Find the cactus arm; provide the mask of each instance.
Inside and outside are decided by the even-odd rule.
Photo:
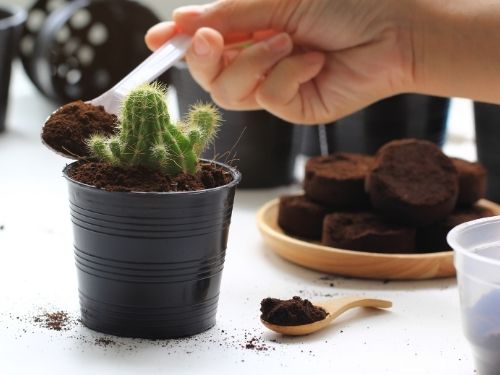
[[[108,145],[108,141],[104,136],[97,134],[93,134],[87,142],[87,145],[90,151],[91,156],[103,161],[107,162],[114,163],[114,159],[109,149]]]
[[[195,151],[199,156],[204,149],[212,142],[220,125],[221,118],[219,113],[215,106],[208,104],[196,103],[198,104],[193,105],[188,116],[188,134],[192,133],[191,139],[193,140],[193,147]],[[198,135],[193,134],[198,131]]]
[[[108,147],[114,161],[114,164],[119,164],[120,161],[122,157],[121,143],[118,137],[113,137],[108,140]]]

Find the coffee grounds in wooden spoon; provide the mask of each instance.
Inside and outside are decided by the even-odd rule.
[[[307,299],[304,300],[297,296],[294,296],[291,300],[283,300],[272,298],[267,298],[261,301],[261,319],[269,323],[282,326],[288,326],[308,324],[322,320],[327,316],[327,312],[323,308],[315,306]]]

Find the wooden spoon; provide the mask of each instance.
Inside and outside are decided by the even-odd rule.
[[[359,307],[386,308],[392,307],[392,302],[385,300],[375,299],[360,297],[344,297],[335,299],[313,302],[315,301],[311,301],[314,306],[322,307],[327,312],[327,316],[322,320],[307,324],[290,326],[272,324],[261,319],[261,322],[272,331],[286,335],[296,336],[305,335],[318,331],[328,326],[333,320],[344,312],[352,308]]]

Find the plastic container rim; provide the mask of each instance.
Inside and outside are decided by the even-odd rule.
[[[495,216],[473,220],[459,225],[455,227],[448,233],[447,237],[447,241],[455,253],[481,262],[496,266],[500,268],[500,260],[494,259],[474,252],[470,249],[465,248],[461,245],[459,240],[457,238],[464,232],[473,228],[488,224],[495,223],[495,222],[500,223],[500,216]]]
[[[18,6],[14,5],[0,5],[0,11],[7,13],[5,17],[0,18],[0,30],[4,30],[12,27],[16,27],[26,21],[27,17],[27,12],[22,8]]]
[[[104,189],[97,188],[97,187],[80,182],[73,179],[68,176],[67,171],[80,161],[76,161],[65,166],[63,170],[63,176],[67,181],[86,189],[97,191],[104,193],[128,196],[144,196],[148,195],[152,196],[175,195],[194,195],[203,194],[209,192],[214,192],[226,189],[230,189],[238,185],[241,180],[241,174],[238,170],[223,163],[218,162],[205,159],[198,159],[202,162],[212,163],[227,170],[232,174],[233,179],[230,183],[215,188],[193,191],[182,191],[160,192],[111,192]]]

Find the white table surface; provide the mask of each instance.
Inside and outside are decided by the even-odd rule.
[[[95,344],[96,338],[107,337],[77,324],[67,331],[58,332],[46,329],[33,322],[33,317],[44,312],[67,311],[74,319],[78,318],[77,288],[72,249],[72,238],[65,181],[60,176],[66,161],[44,148],[39,139],[41,125],[54,106],[35,91],[20,68],[16,65],[11,88],[11,98],[7,132],[0,135],[0,229],[0,279],[0,374],[185,374],[229,374],[310,373],[314,371],[339,374],[473,374],[474,368],[468,344],[462,334],[456,283],[454,279],[413,282],[366,281],[333,276],[307,270],[284,261],[264,245],[255,224],[256,211],[262,204],[286,191],[299,190],[298,186],[268,190],[238,191],[234,209],[216,325],[213,329],[192,338],[161,341],[137,340],[113,337],[115,345],[104,347]],[[344,314],[329,328],[320,333],[301,338],[284,338],[267,331],[259,322],[260,300],[266,297],[290,298],[295,295],[310,298],[350,295],[374,296],[393,300],[394,306],[389,312],[356,310]],[[471,159],[475,157],[472,137],[470,107],[464,100],[454,106],[446,151]],[[254,337],[269,350],[246,349],[245,344]]]

